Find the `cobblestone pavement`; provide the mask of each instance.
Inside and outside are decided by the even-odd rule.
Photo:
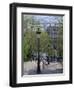
[[[40,62],[40,67],[41,73],[39,74],[52,74],[63,73],[63,65],[59,62],[50,62],[50,64],[43,64],[43,62]],[[37,74],[37,61],[27,61],[29,62],[24,62],[24,67],[23,71],[24,75],[33,75]]]

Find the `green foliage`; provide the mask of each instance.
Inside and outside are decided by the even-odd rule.
[[[54,53],[59,55],[57,56],[63,56],[63,25],[61,24],[62,25],[59,24],[58,35],[57,40],[56,38],[57,42],[56,45],[58,46],[57,50],[54,50],[52,46],[53,46],[52,40],[48,34],[48,33],[44,31],[44,27],[42,27],[42,24],[41,26],[40,21],[36,20],[33,15],[31,16],[32,15],[28,16],[24,15],[23,18],[23,28],[24,32],[22,33],[24,33],[23,42],[23,51],[24,61],[26,61],[30,60],[32,53],[37,53],[38,51],[37,41],[37,37],[36,32],[38,29],[39,27],[40,32],[41,30],[40,39],[40,52],[42,53],[46,53],[50,56],[53,56],[54,54]],[[59,21],[57,22],[62,23],[63,23],[62,18],[57,20]],[[38,27],[37,26],[38,24]]]
[[[43,31],[42,33],[41,31],[40,42],[40,51],[43,52],[49,53],[49,51],[51,43],[50,44],[51,40],[48,34],[48,33]]]
[[[25,31],[24,42],[24,57],[25,59],[23,60],[28,61],[31,57],[32,52],[37,52],[37,47],[38,49],[37,45],[37,41],[36,32],[34,31],[27,31],[26,33]],[[46,52],[44,53],[50,53],[50,41],[51,41],[49,36],[47,32],[41,32],[40,37],[40,52],[42,53]],[[49,44],[49,48],[48,46]]]

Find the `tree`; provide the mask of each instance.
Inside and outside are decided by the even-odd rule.
[[[50,49],[49,51],[51,45],[51,41],[50,37],[47,32],[43,31],[42,33],[41,31],[40,42],[40,51],[44,53],[44,52],[49,54],[50,53]]]
[[[24,54],[25,60],[27,60],[28,61],[31,57],[32,52],[37,52],[37,41],[36,32],[34,31],[28,31],[25,33],[24,42]],[[50,52],[50,47],[51,41],[49,36],[48,33],[43,31],[42,33],[41,31],[40,40],[40,52],[43,53],[48,53],[48,55],[51,51]],[[48,46],[49,44],[49,48]]]
[[[50,48],[51,44],[50,46],[51,42],[51,40],[49,35],[48,34],[44,29],[44,28],[40,23],[40,21],[36,20],[34,16],[23,16],[23,27],[24,31],[23,44],[24,57],[24,61],[26,61],[30,60],[30,59],[32,55],[33,54],[38,52],[37,49],[38,51],[37,45],[37,41],[36,32],[38,28],[39,28],[41,32],[40,37],[40,52],[43,53],[48,53],[46,54],[50,55],[50,51],[51,53]],[[49,48],[48,46],[49,44]]]
[[[23,42],[24,50],[24,56],[25,60],[29,60],[31,57],[33,51],[36,51],[36,38],[35,37],[36,35],[34,31],[27,31],[26,33],[25,31],[24,43]]]

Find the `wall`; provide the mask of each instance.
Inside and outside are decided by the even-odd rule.
[[[56,5],[54,4],[59,5],[69,5],[73,6],[73,10],[74,8],[74,0],[0,0],[0,90],[4,90],[8,89],[9,90],[14,89],[8,86],[9,80],[9,3],[16,2],[32,3],[38,3]],[[65,90],[63,89],[70,90],[68,89],[73,90],[74,86],[74,84],[70,85],[55,85],[47,86],[33,87],[18,88],[15,89],[19,89],[24,90],[25,89],[30,90],[28,89],[32,90],[39,89],[46,90],[44,89],[50,90],[48,89],[53,90],[60,90],[58,89]]]

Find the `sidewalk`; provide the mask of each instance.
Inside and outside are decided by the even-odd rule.
[[[41,73],[39,74],[52,74],[57,73],[55,74],[59,73],[63,73],[63,67],[61,63],[57,62],[51,62],[51,63],[46,65],[41,62],[40,65]],[[27,61],[29,62],[24,62],[24,75],[33,75],[37,74],[37,61]]]

